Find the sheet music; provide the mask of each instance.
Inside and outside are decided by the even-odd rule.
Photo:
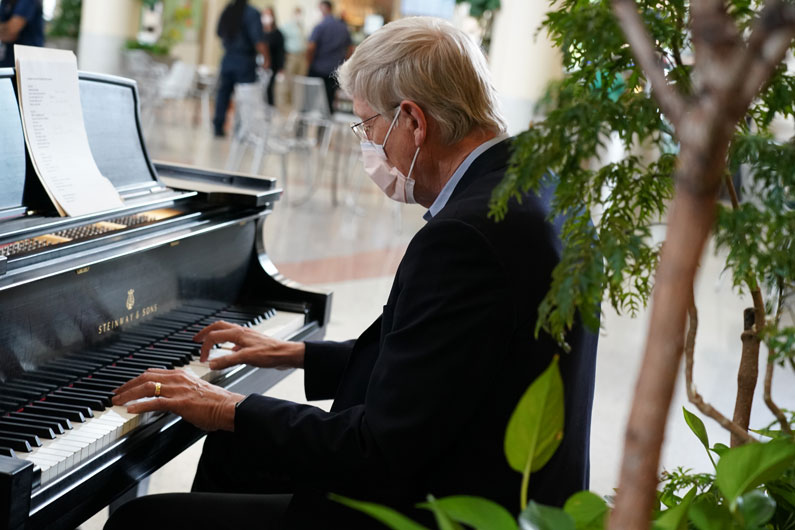
[[[19,101],[24,131],[31,159],[42,184],[61,215],[76,216],[89,214],[123,206],[123,202],[110,181],[101,174],[91,153],[83,118],[79,89],[76,57],[72,51],[48,49],[15,45],[15,53]]]

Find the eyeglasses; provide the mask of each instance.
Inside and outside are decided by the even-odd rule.
[[[351,123],[350,127],[353,132],[357,137],[361,141],[369,141],[369,135],[371,127],[372,126],[367,123],[379,116],[379,114],[376,114],[360,122],[356,123]]]
[[[370,141],[370,133],[372,126],[369,122],[379,116],[381,114],[376,114],[358,123],[351,123],[350,127],[354,133],[360,141]],[[399,109],[401,105],[395,105],[395,110]]]

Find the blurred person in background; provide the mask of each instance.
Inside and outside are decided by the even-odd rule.
[[[338,83],[332,74],[353,51],[352,42],[348,28],[344,22],[334,17],[332,13],[332,4],[328,1],[323,1],[318,5],[323,18],[319,24],[314,28],[309,38],[306,52],[307,62],[309,66],[308,76],[323,78],[330,112],[334,111],[333,105]]]
[[[223,11],[219,20],[217,34],[222,40],[225,52],[221,65],[214,120],[213,121],[215,136],[219,137],[224,136],[224,126],[227,112],[235,84],[242,83],[252,83],[256,81],[257,54],[263,57],[263,67],[270,68],[270,60],[260,15],[256,9],[248,5],[247,0],[232,0]]]
[[[40,47],[44,45],[44,26],[42,0],[0,0],[0,68],[15,66],[13,45],[16,44]]]
[[[270,7],[266,7],[263,11],[261,20],[270,57],[272,74],[269,80],[266,91],[268,105],[274,106],[274,87],[277,75],[283,71],[285,58],[285,43],[283,35],[276,24],[274,10]]]
[[[293,13],[293,18],[279,28],[284,36],[284,46],[286,54],[285,61],[285,70],[287,89],[285,93],[287,103],[291,103],[292,99],[292,87],[294,75],[306,75],[307,70],[306,57],[306,38],[302,20],[303,14],[301,7],[296,7]]]

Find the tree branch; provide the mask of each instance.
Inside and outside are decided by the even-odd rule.
[[[789,421],[772,399],[772,380],[775,363],[774,362],[774,352],[768,343],[768,355],[764,385],[764,400],[768,408],[772,412],[779,422],[783,431],[789,435],[793,434],[792,430],[789,425]],[[779,295],[775,317],[775,323],[778,325],[784,305],[783,282],[779,276],[778,285]]]
[[[696,335],[698,324],[698,320],[697,309],[691,292],[691,302],[688,312],[688,329],[684,344],[686,389],[689,401],[693,404],[704,414],[713,419],[725,429],[744,440],[744,442],[750,442],[755,440],[745,430],[722,414],[709,404],[704,401],[701,395],[697,391],[693,379],[694,352]]]
[[[682,96],[673,85],[669,83],[665,75],[663,67],[655,52],[655,46],[647,29],[638,11],[637,6],[634,0],[613,0],[612,4],[613,10],[626,37],[635,58],[650,82],[652,87],[652,93],[657,101],[663,113],[677,129],[686,105]]]
[[[795,35],[795,7],[780,0],[770,0],[760,14],[754,25],[746,50],[739,61],[735,77],[739,82],[739,97],[736,102],[737,108],[745,109],[767,83],[776,67],[783,59]]]

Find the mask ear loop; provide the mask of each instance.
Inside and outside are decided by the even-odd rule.
[[[408,174],[406,178],[411,180],[411,176],[413,172],[413,169],[421,147],[417,147],[415,154],[412,160]]]
[[[393,120],[391,123],[387,133],[382,144],[381,143],[382,149],[386,144],[396,122],[401,110],[399,106]]]

